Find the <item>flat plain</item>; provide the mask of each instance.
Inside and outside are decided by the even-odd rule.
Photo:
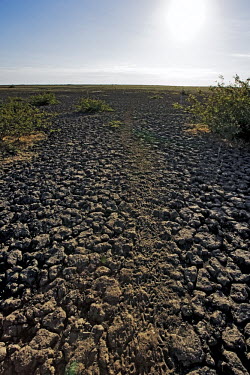
[[[0,373],[4,375],[75,375],[79,374],[98,375],[248,375],[250,366],[249,348],[250,344],[250,257],[249,248],[250,228],[250,152],[248,147],[223,140],[200,127],[192,127],[188,116],[173,108],[172,103],[180,101],[181,88],[120,86],[56,87],[0,88],[0,97],[17,96],[25,98],[34,92],[49,89],[55,92],[60,103],[47,108],[56,112],[52,132],[43,140],[33,146],[21,160],[1,160],[0,181],[0,339]],[[75,113],[73,106],[83,96],[105,100],[115,111],[92,114]]]

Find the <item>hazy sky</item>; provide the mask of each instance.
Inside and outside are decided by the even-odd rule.
[[[237,72],[243,80],[250,77],[250,0],[66,0],[0,0],[0,84],[59,83],[161,84],[166,85],[209,85],[215,83],[221,73],[229,81]]]

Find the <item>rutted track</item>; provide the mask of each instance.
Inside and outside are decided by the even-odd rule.
[[[54,126],[62,131],[51,134],[47,140],[33,148],[39,154],[34,160],[13,165],[3,165],[1,175],[0,234],[2,242],[0,257],[1,305],[0,373],[4,375],[29,374],[41,375],[66,373],[69,368],[76,374],[106,374],[247,375],[249,367],[250,325],[249,287],[250,283],[249,229],[250,219],[250,152],[245,148],[232,147],[208,134],[194,136],[184,132],[185,118],[173,110],[171,104],[177,98],[166,92],[163,99],[151,100],[148,93],[138,92],[108,91],[94,95],[104,99],[117,110],[113,113],[85,116],[70,113],[72,104],[80,94],[72,93],[58,95],[61,101],[56,110],[61,113]],[[122,120],[125,124],[116,130],[103,125],[114,119]]]

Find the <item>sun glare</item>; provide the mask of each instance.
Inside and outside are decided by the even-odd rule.
[[[206,16],[206,0],[170,0],[170,2],[167,14],[167,25],[171,34],[172,38],[176,41],[181,42],[188,42],[193,40],[198,34],[204,25]]]

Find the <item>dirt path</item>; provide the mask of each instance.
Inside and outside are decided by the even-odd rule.
[[[250,163],[250,150],[234,148],[213,138],[209,133],[194,135],[183,131],[185,120],[172,109],[173,96],[166,92],[163,99],[149,100],[149,94],[140,92],[108,92],[99,94],[116,109],[115,113],[86,116],[69,113],[77,94],[62,96],[57,111],[62,113],[56,121],[55,127],[62,130],[53,134],[45,141],[33,149],[38,156],[32,160],[13,165],[3,165],[0,178],[0,236],[1,242],[0,261],[1,305],[0,373],[4,375],[90,374],[103,375],[151,374],[194,375],[247,375],[249,367],[250,323],[249,286]],[[117,130],[104,125],[115,118],[123,123]]]

